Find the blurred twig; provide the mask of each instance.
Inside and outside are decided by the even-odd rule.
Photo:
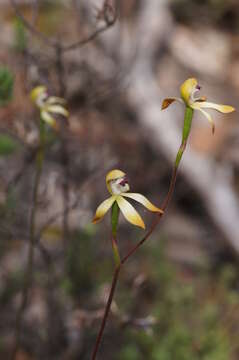
[[[104,0],[103,7],[102,9],[104,16],[103,18],[105,23],[86,37],[70,44],[65,44],[61,45],[62,52],[66,52],[72,50],[74,50],[87,44],[96,39],[99,35],[107,30],[114,25],[118,18],[118,0],[115,1],[115,5],[108,0]],[[29,22],[22,14],[15,0],[10,0],[10,2],[15,11],[16,14],[30,33],[41,40],[46,46],[57,49],[59,48],[59,40],[57,39],[51,38],[36,29],[35,25]],[[109,16],[109,9],[112,15],[114,16]]]
[[[42,225],[37,234],[36,237],[39,241],[41,238],[43,234],[49,226],[58,220],[58,219],[63,217],[66,210],[69,212],[77,208],[78,204],[82,197],[82,194],[87,188],[89,186],[97,179],[103,176],[104,176],[105,172],[111,168],[114,164],[111,163],[107,168],[104,168],[97,171],[93,174],[80,186],[79,191],[79,195],[75,197],[74,201],[70,204],[68,202],[68,204],[67,208],[60,211],[56,213],[49,218],[46,223]]]
[[[28,301],[29,291],[31,286],[34,267],[34,252],[36,239],[35,234],[35,225],[36,215],[38,203],[38,193],[42,171],[44,155],[45,147],[45,133],[44,124],[42,120],[40,120],[39,128],[40,140],[40,147],[39,147],[36,159],[36,171],[33,188],[33,195],[32,206],[30,210],[30,216],[29,239],[29,248],[27,260],[27,264],[26,271],[24,279],[24,284],[22,290],[22,294],[21,303],[17,313],[15,327],[15,342],[11,358],[12,360],[16,359],[17,353],[19,346],[20,337],[22,321],[23,314],[26,307]]]
[[[16,14],[28,31],[33,35],[37,37],[46,45],[52,47],[56,47],[57,45],[57,41],[56,43],[55,39],[52,39],[45,35],[41,32],[37,30],[33,22],[33,24],[32,24],[23,16],[15,0],[10,0],[10,2]]]

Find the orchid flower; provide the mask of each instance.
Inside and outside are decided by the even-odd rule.
[[[140,203],[146,207],[149,211],[163,213],[161,209],[155,206],[144,196],[138,193],[129,193],[130,188],[126,175],[123,171],[115,169],[109,172],[106,176],[106,185],[108,190],[111,195],[108,199],[104,200],[98,207],[96,211],[93,223],[96,223],[102,219],[107,212],[113,205],[116,202],[127,221],[135,225],[145,229],[145,224],[141,217],[138,213],[134,208],[125,198],[129,198],[134,200]]]
[[[188,107],[194,110],[199,110],[208,120],[212,127],[212,131],[214,134],[215,128],[214,123],[210,114],[203,109],[213,109],[218,111],[222,113],[230,113],[236,110],[232,106],[226,105],[217,104],[206,101],[206,97],[198,95],[200,90],[201,90],[201,86],[197,83],[199,82],[194,78],[189,78],[182,84],[180,88],[181,98],[173,97],[164,99],[162,105],[162,110],[166,109],[170,105],[175,101],[178,101],[184,104]]]
[[[43,121],[50,125],[52,127],[58,130],[58,126],[56,121],[53,115],[55,114],[57,115],[59,114],[67,118],[69,116],[69,112],[67,111],[63,105],[66,103],[65,99],[58,97],[52,96],[48,96],[47,88],[44,86],[37,86],[31,91],[30,96],[31,99],[40,110],[40,114]]]

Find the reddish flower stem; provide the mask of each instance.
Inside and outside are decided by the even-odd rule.
[[[98,351],[101,341],[106,323],[109,313],[115,290],[117,283],[118,278],[121,267],[121,264],[120,264],[115,268],[111,286],[110,294],[109,295],[104,314],[101,324],[99,332],[97,337],[92,355],[91,360],[95,360],[97,355]]]
[[[148,239],[155,229],[159,223],[165,212],[168,206],[174,190],[177,176],[178,169],[179,168],[175,166],[173,172],[168,193],[163,203],[162,207],[163,213],[159,213],[156,217],[151,226],[151,227],[139,243],[136,244],[121,261],[121,265],[123,265],[135,252],[139,247],[143,245],[146,240]]]

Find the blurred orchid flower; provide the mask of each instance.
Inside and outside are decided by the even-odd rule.
[[[30,96],[31,99],[40,110],[41,117],[43,121],[44,121],[52,127],[56,129],[58,129],[58,125],[53,115],[55,114],[57,115],[59,114],[67,118],[69,116],[69,112],[66,110],[64,106],[66,102],[65,99],[58,97],[52,96],[48,96],[47,88],[44,86],[37,86],[31,91]]]
[[[182,103],[185,103],[187,107],[189,107],[194,110],[199,110],[208,120],[212,127],[212,131],[214,134],[215,128],[214,123],[210,114],[203,109],[213,109],[218,111],[222,113],[230,113],[236,110],[232,106],[226,105],[217,104],[206,101],[206,97],[198,95],[201,88],[198,82],[195,78],[189,78],[182,84],[180,88],[181,98],[173,97],[164,99],[162,105],[162,110],[166,109],[170,105],[175,101],[178,101]]]
[[[119,208],[128,222],[145,229],[145,224],[141,217],[138,213],[134,208],[125,198],[129,198],[134,200],[140,203],[146,207],[149,211],[163,213],[163,210],[155,206],[144,196],[138,193],[128,193],[130,187],[125,173],[120,170],[112,170],[107,174],[106,179],[106,185],[109,192],[111,196],[100,204],[96,211],[93,223],[96,223],[102,219],[108,210],[112,207],[115,202],[118,204]]]

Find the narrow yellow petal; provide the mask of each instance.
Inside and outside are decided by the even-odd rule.
[[[92,221],[94,223],[96,223],[102,219],[107,212],[111,207],[115,201],[116,199],[116,197],[115,196],[111,196],[111,197],[107,199],[100,204],[97,209],[94,217]]]
[[[41,111],[41,116],[42,120],[43,120],[49,125],[54,128],[57,128],[57,124],[56,121],[52,115],[51,115],[46,111],[42,110],[44,111]]]
[[[216,104],[214,103],[208,102],[204,101],[206,102],[200,102],[200,108],[209,108],[214,109],[222,113],[230,113],[236,110],[235,109],[235,108],[231,106],[227,105]]]
[[[131,204],[127,201],[120,195],[116,197],[116,201],[117,201],[119,207],[127,221],[128,221],[134,225],[138,226],[144,229],[145,229],[145,225],[141,217]]]
[[[203,114],[207,119],[211,125],[212,127],[212,132],[214,135],[215,129],[215,125],[210,114],[209,114],[205,111],[200,108],[198,109],[202,114],[203,112]]]
[[[59,114],[63,116],[67,117],[69,116],[69,112],[63,107],[60,105],[49,105],[51,106],[47,106],[47,111],[48,111],[52,113]]]
[[[162,210],[151,203],[146,197],[141,194],[137,193],[125,193],[120,195],[124,196],[122,197],[127,197],[133,199],[138,202],[145,206],[147,209],[153,212],[158,212],[163,213],[163,210]]]
[[[49,105],[59,104],[63,105],[66,104],[66,100],[63,98],[54,96],[50,96],[47,100],[46,102],[48,106]]]
[[[174,101],[178,101],[182,103],[184,102],[179,98],[173,97],[171,98],[165,98],[162,103],[161,110],[163,110],[169,107]]]

